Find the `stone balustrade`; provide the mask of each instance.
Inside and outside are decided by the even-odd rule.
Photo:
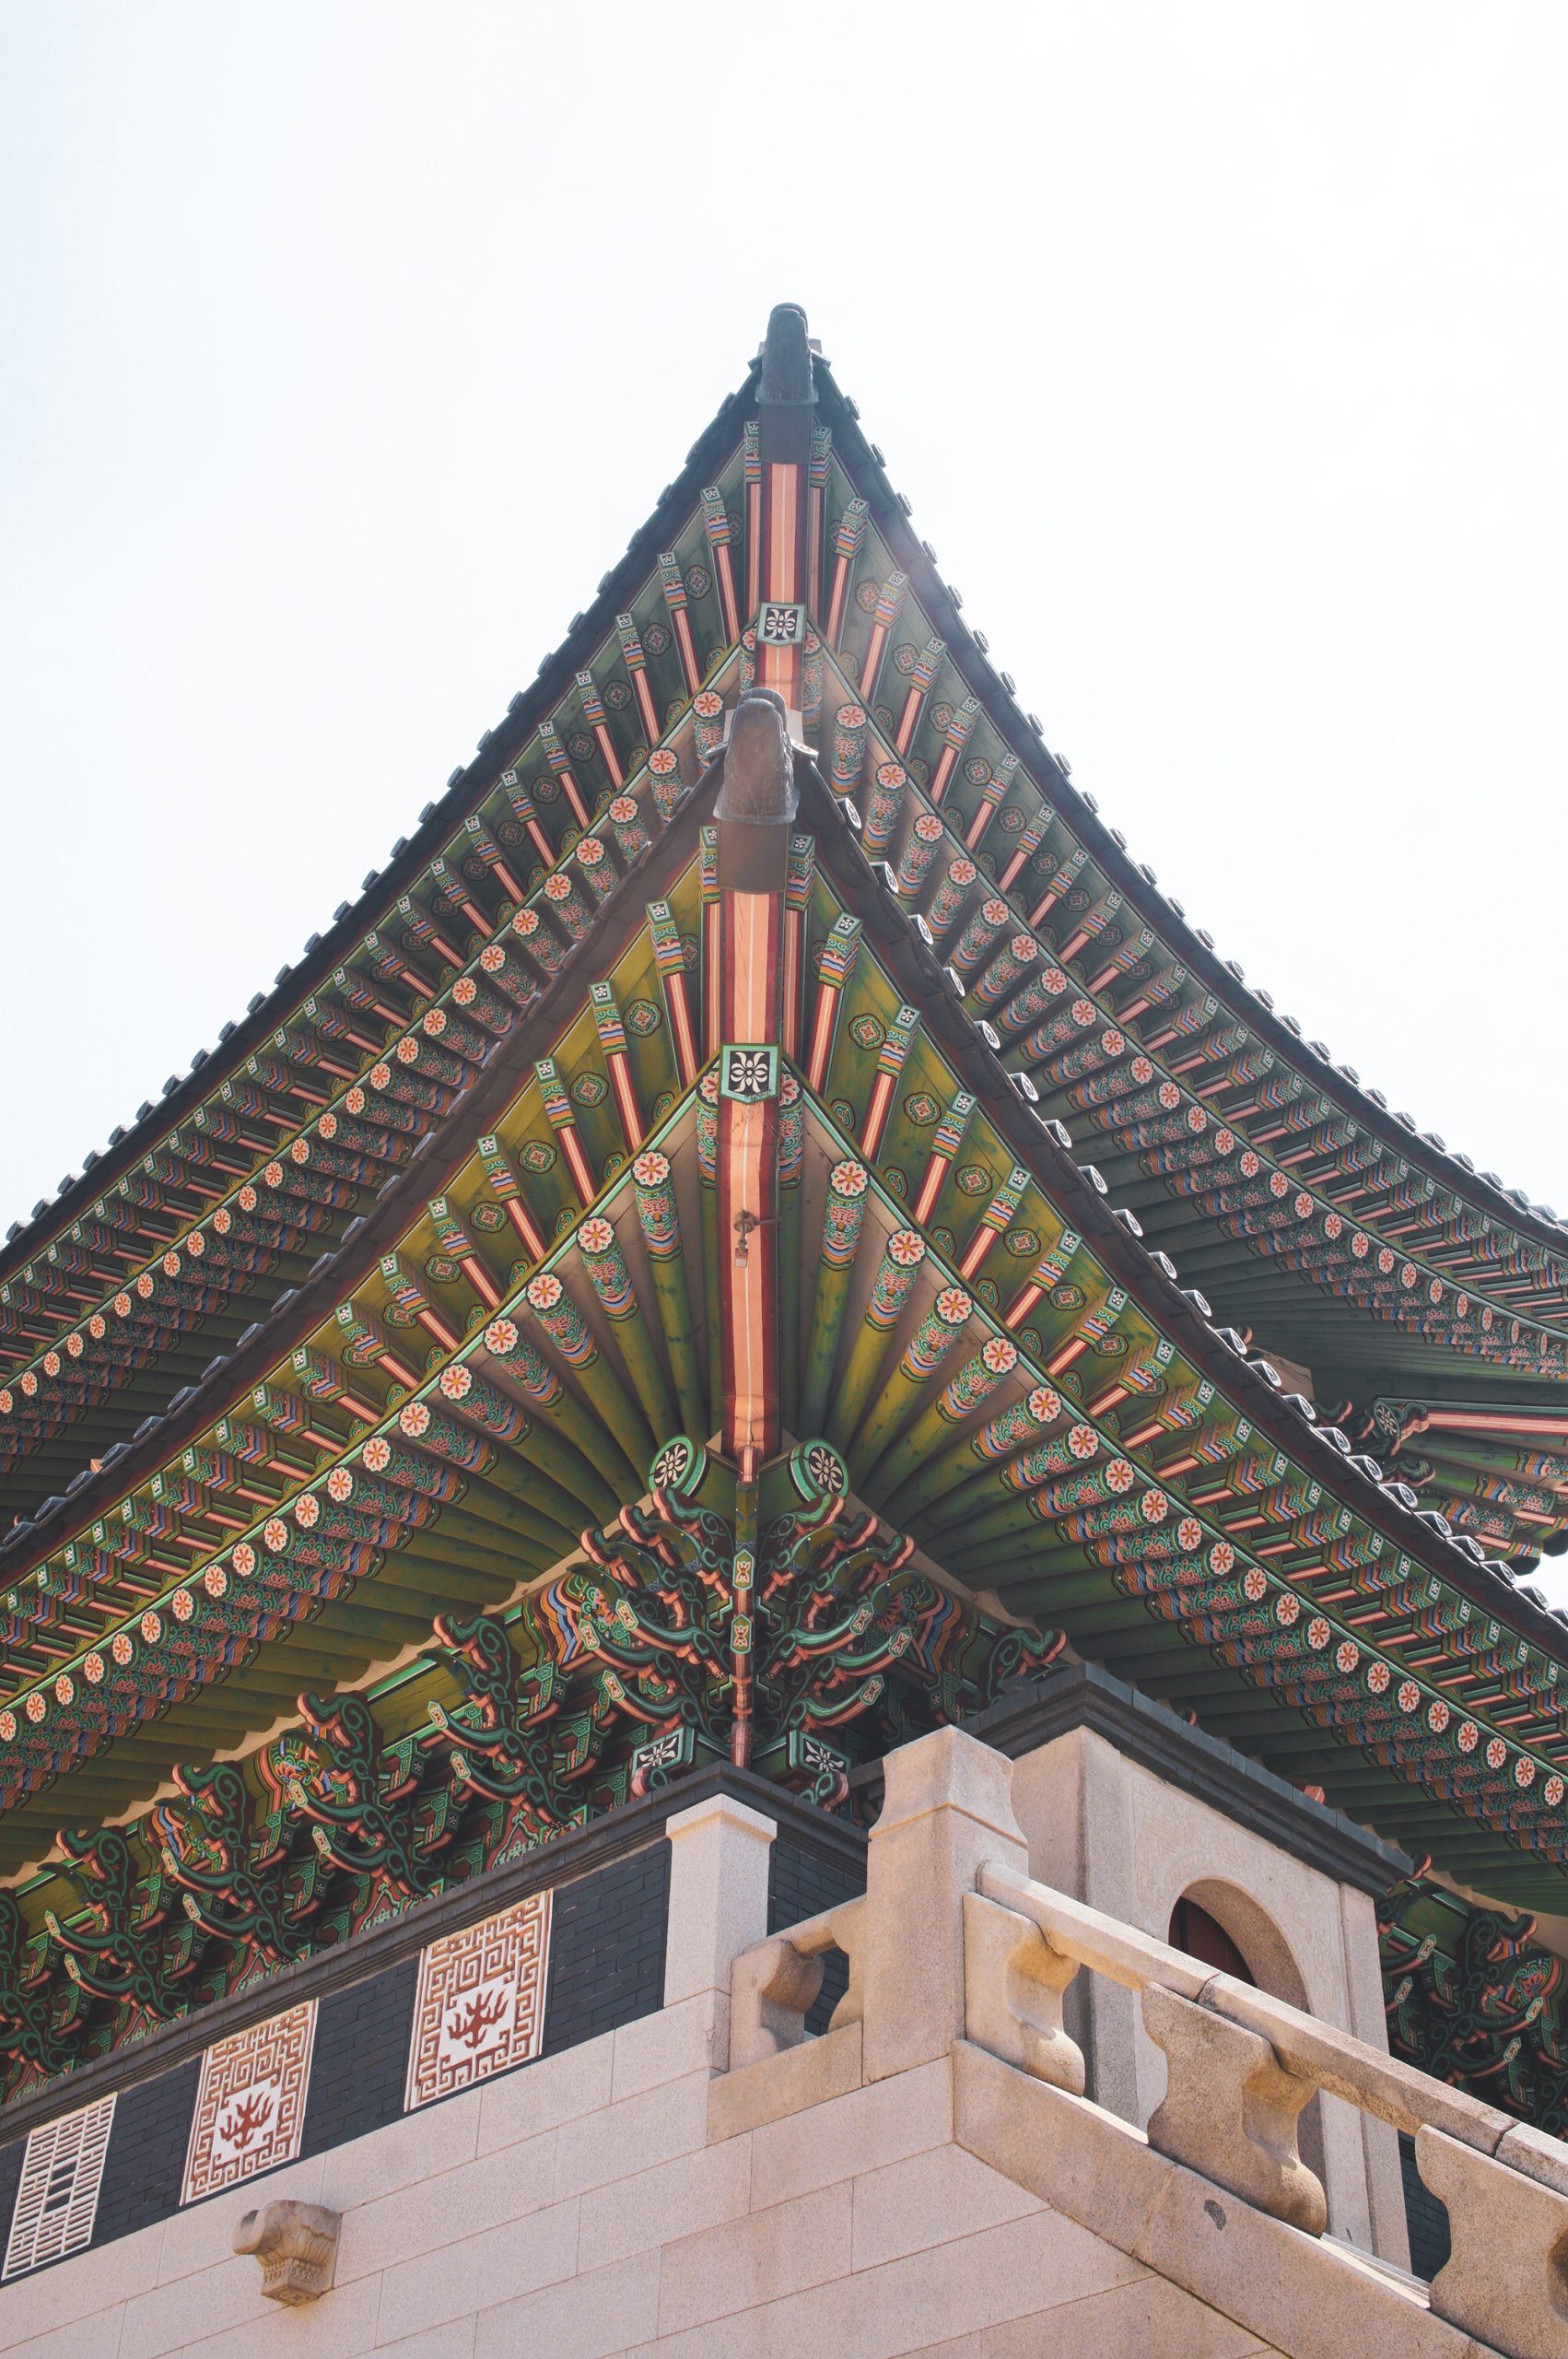
[[[736,1958],[731,1983],[731,2066],[753,2083],[789,2051],[810,2047],[805,2019],[820,1990],[825,1954],[837,1947],[850,1959],[849,1985],[825,2036],[829,2046],[857,2040],[867,2082],[948,2049],[979,2050],[1082,2103],[1086,2060],[1064,2024],[1064,1997],[1080,1971],[1106,1977],[1139,1994],[1144,2026],[1167,2060],[1167,2092],[1148,2123],[1146,2147],[1312,2239],[1328,2226],[1324,2189],[1297,2148],[1298,2117],[1317,2091],[1341,2099],[1413,2138],[1420,2176],[1450,2212],[1452,2255],[1429,2287],[1430,2316],[1513,2359],[1562,2359],[1568,2347],[1568,2146],[1407,2066],[1338,2028],[1031,1879],[996,1781],[1007,1766],[972,1741],[946,1731],[891,1757],[887,1804],[872,1841],[868,1895],[783,1932]],[[795,2104],[817,2101],[802,2055],[790,2068]],[[1316,2247],[1330,2265],[1354,2266],[1340,2247]],[[1117,2120],[1114,2130],[1143,2146],[1143,2133]],[[754,2087],[745,2103],[774,2111],[764,2092]]]

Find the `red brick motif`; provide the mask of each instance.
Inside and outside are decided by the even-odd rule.
[[[209,2048],[204,2055],[181,2199],[186,2204],[294,2158],[299,2151],[318,2010],[314,2000],[256,2025]]]
[[[410,2110],[536,2057],[541,2048],[550,1923],[550,1895],[546,1893],[521,1901],[497,1915],[434,1942],[421,1955],[405,2094],[405,2108]]]

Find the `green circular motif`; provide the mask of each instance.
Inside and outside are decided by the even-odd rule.
[[[934,1097],[926,1092],[914,1092],[904,1100],[904,1112],[910,1123],[917,1127],[930,1127],[940,1120],[941,1108]]]
[[[540,1140],[527,1140],[518,1151],[518,1161],[523,1168],[536,1174],[546,1172],[556,1165],[557,1158],[556,1150],[551,1142]]]
[[[1093,1347],[1098,1356],[1106,1357],[1119,1357],[1125,1355],[1129,1347],[1127,1338],[1117,1334],[1108,1334],[1098,1339]]]
[[[830,1110],[835,1119],[843,1129],[853,1132],[857,1127],[858,1120],[856,1109],[850,1102],[843,1098],[836,1098],[830,1101]]]
[[[653,1003],[646,999],[630,1002],[625,1010],[623,1019],[627,1031],[639,1038],[650,1036],[659,1030],[663,1021],[661,1010]]]
[[[1071,1310],[1082,1308],[1085,1299],[1082,1289],[1074,1284],[1064,1284],[1052,1290],[1049,1298],[1054,1308],[1062,1310]]]
[[[462,1273],[460,1262],[451,1257],[439,1254],[429,1256],[424,1263],[425,1273],[432,1283],[443,1285],[455,1284]]]
[[[902,1200],[907,1196],[907,1178],[900,1167],[888,1167],[880,1175],[890,1192]]]
[[[1041,1245],[1040,1234],[1031,1227],[1022,1226],[1009,1231],[1005,1238],[1005,1246],[1008,1252],[1017,1257],[1037,1255]]]
[[[960,1168],[955,1176],[958,1188],[965,1194],[975,1197],[989,1193],[992,1186],[994,1175],[989,1168],[978,1163],[972,1163]]]
[[[495,1233],[506,1227],[508,1217],[502,1206],[487,1203],[475,1204],[470,1216],[473,1226],[482,1233]]]
[[[654,1125],[661,1123],[673,1109],[675,1102],[674,1092],[663,1091],[656,1097],[650,1109],[650,1119]]]
[[[604,1181],[610,1180],[626,1166],[626,1158],[625,1155],[617,1153],[606,1157],[603,1168],[602,1177]]]
[[[989,1278],[981,1278],[975,1283],[973,1291],[989,1309],[996,1310],[1000,1305],[999,1290],[994,1281]]]
[[[556,1215],[553,1233],[556,1237],[566,1234],[576,1226],[580,1217],[580,1214],[571,1209],[564,1209]]]
[[[880,1048],[886,1037],[885,1028],[874,1015],[867,1013],[855,1017],[848,1028],[851,1039],[863,1050],[870,1051]]]
[[[1022,1330],[1017,1338],[1022,1349],[1036,1359],[1042,1357],[1044,1347],[1038,1330],[1029,1327]]]
[[[608,1084],[601,1075],[592,1072],[586,1072],[578,1075],[571,1085],[569,1094],[574,1102],[582,1107],[594,1107],[601,1103],[607,1094]]]
[[[682,933],[679,937],[685,965],[689,969],[695,968],[698,963],[699,948],[696,934]]]
[[[956,1241],[953,1232],[945,1227],[935,1227],[930,1232],[931,1239],[939,1250],[949,1259],[953,1259],[956,1252]]]

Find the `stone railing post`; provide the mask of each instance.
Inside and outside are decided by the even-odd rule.
[[[883,1808],[869,1838],[867,1902],[861,1943],[865,2079],[875,2080],[944,2057],[965,2031],[964,1895],[974,1893],[980,1867],[990,1862],[1026,1877],[1028,1849],[1011,1806],[1011,1765],[1000,1754],[951,1727],[933,1732],[887,1755]]]
[[[1568,2345],[1568,2161],[1555,2142],[1527,2129],[1504,2140],[1521,2167],[1490,2156],[1426,2125],[1415,2132],[1416,2163],[1422,2179],[1449,2210],[1451,2257],[1432,2282],[1429,2297],[1434,2313],[1515,2359],[1561,2359]]]
[[[866,1903],[859,1898],[790,1929],[737,1958],[731,1970],[730,2068],[735,2071],[807,2041],[805,2018],[820,1993],[825,1959],[830,1950],[841,1951],[849,1964],[848,1986],[834,2010],[829,2029],[861,2019],[859,1982],[860,1940]]]
[[[663,2001],[666,2008],[707,1993],[727,2001],[733,1960],[767,1936],[768,1858],[777,1829],[773,1821],[731,1797],[719,1795],[673,1814],[665,1825],[672,1853]]]
[[[1054,1949],[1033,1921],[974,1892],[964,1895],[965,2036],[972,2043],[1039,2079],[1082,2096],[1087,2081],[1084,2054],[1063,2027],[1063,1998],[1078,1970],[1078,1963]]]
[[[1301,2159],[1297,2143],[1298,2115],[1315,2093],[1315,2083],[1284,2069],[1269,2041],[1153,1981],[1142,1992],[1143,2025],[1168,2059],[1168,2091],[1148,2123],[1149,2143],[1248,2202],[1316,2236],[1327,2227],[1327,2204],[1322,2184]]]

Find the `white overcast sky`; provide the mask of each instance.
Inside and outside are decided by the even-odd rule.
[[[866,5],[813,10],[280,0],[0,0],[0,640],[6,991],[0,1037],[0,1225],[30,1210],[322,928],[556,644],[754,350],[773,301],[800,299],[974,620],[1106,814],[1246,973],[1421,1123],[1568,1212],[1560,1042],[1565,757],[1565,10],[1535,5]]]

